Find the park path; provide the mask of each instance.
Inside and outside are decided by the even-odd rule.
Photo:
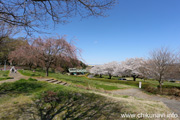
[[[18,72],[16,73],[11,73],[10,72],[9,77],[13,77],[13,79],[9,79],[0,81],[0,84],[6,82],[14,82],[21,79],[28,79],[30,77],[26,76],[25,76],[21,74]]]
[[[174,112],[180,116],[180,101],[178,100],[171,99],[155,95],[149,95],[145,93],[140,89],[136,88],[131,88],[133,89],[116,90],[111,92],[112,94],[119,95],[123,95],[132,96],[137,98],[146,99],[152,101],[160,101],[162,102]]]

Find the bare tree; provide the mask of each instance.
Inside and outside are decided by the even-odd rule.
[[[30,33],[37,30],[40,26],[45,26],[49,24],[45,22],[51,20],[53,20],[55,24],[56,23],[65,23],[70,20],[69,19],[69,18],[77,15],[82,17],[82,18],[90,16],[105,16],[105,11],[112,8],[112,6],[114,6],[116,2],[116,0],[0,0],[0,23],[4,22],[10,25],[17,26],[23,28],[29,33]]]
[[[150,53],[150,56],[148,61],[146,62],[147,72],[149,76],[150,77],[151,77],[158,80],[160,89],[161,93],[162,91],[162,87],[163,81],[170,72],[168,72],[172,69],[171,68],[170,66],[174,64],[175,60],[175,54],[167,48],[163,48],[162,46],[162,48],[154,50]]]
[[[4,39],[9,38],[19,32],[17,28],[16,27],[16,26],[9,25],[3,22],[0,22],[0,47],[4,45],[5,44],[6,44],[4,40],[3,42]]]

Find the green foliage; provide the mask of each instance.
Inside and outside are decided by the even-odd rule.
[[[0,78],[0,81],[9,79],[13,79],[13,77],[3,77],[5,78]]]
[[[9,56],[10,52],[14,51],[15,49],[23,45],[27,44],[27,41],[26,40],[21,38],[22,39],[19,38],[15,39],[7,37],[4,39],[3,38],[3,42],[4,43],[0,44],[0,49],[1,47],[0,52],[0,63],[3,63],[4,65],[4,60],[6,60],[7,62],[5,63],[8,63],[8,54]]]
[[[178,86],[178,83],[175,85],[170,84],[172,85],[164,85],[161,87],[166,88],[176,88],[180,90],[180,86]]]
[[[159,93],[159,91],[157,87],[153,87],[152,85],[145,83],[147,84],[142,84],[142,89],[143,89],[148,92],[150,93],[157,94]]]
[[[27,80],[32,81],[37,81],[37,79],[30,78]]]

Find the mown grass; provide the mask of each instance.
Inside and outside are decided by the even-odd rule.
[[[44,71],[40,70],[42,71],[38,70],[34,71],[34,72],[30,70],[18,70],[20,73],[26,76],[36,77],[40,76],[45,77],[45,71]]]
[[[136,78],[136,82],[133,81],[133,78],[131,77],[124,77],[128,80],[127,81],[117,82],[121,80],[117,80],[122,77],[112,77],[112,82],[122,83],[130,85],[130,84],[134,86],[134,85],[137,86],[138,86],[138,83],[141,82],[145,84],[149,84],[149,86],[153,87],[157,87],[159,84],[160,83],[156,80],[151,79],[147,79],[143,80],[145,79]],[[174,88],[180,88],[180,83],[175,82],[177,83],[175,83],[167,81],[164,81],[163,84],[165,88],[167,87],[172,88],[176,87]],[[96,80],[109,81],[107,78],[109,77],[105,75],[101,78],[98,76],[96,76],[94,77],[98,79]],[[132,80],[133,82],[131,82]]]
[[[68,82],[74,85],[89,87],[95,89],[113,90],[128,88],[131,86],[125,85],[120,85],[120,84],[118,85],[113,83],[109,83],[102,81],[97,81],[89,79],[83,76],[79,77],[79,76],[64,75],[59,73],[50,73],[49,76],[50,77],[60,80]],[[32,76],[36,75],[35,77],[45,76],[45,73],[44,72],[36,71],[35,72],[28,70],[19,70],[20,73],[24,75],[34,77]]]
[[[79,92],[86,91],[79,88],[73,87],[68,87],[60,85],[47,83],[47,82],[38,81],[35,79],[29,78],[28,80],[22,79],[19,80],[15,82],[7,82],[0,84],[0,104],[4,104],[4,102],[6,102],[12,98],[18,97],[22,95],[23,96],[33,96],[39,93],[40,92],[50,90],[56,91],[60,90],[65,91],[70,91]]]
[[[143,89],[147,92],[154,94],[162,94],[167,95],[180,96],[180,83],[173,83],[165,81],[164,82],[163,89],[164,87],[164,92],[162,93],[160,93],[158,86],[158,82],[154,80],[144,80],[137,78],[137,80],[135,81],[130,77],[127,78],[127,81],[118,80],[118,77],[115,77],[111,79],[101,78],[96,77],[94,78],[87,78],[87,76],[79,76],[65,75],[58,73],[51,73],[50,72],[49,77],[64,81],[65,81],[72,84],[73,85],[81,88],[81,86],[84,86],[84,89],[104,90],[108,90],[106,91],[113,90],[123,89],[130,88],[134,88],[132,87],[138,88],[140,80],[142,83],[142,89]],[[45,76],[45,72],[39,71],[34,72],[27,70],[23,71],[19,71],[23,74],[29,76],[37,75],[38,76]],[[174,91],[172,94],[172,90]]]
[[[9,79],[13,78],[8,76],[9,74],[9,70],[7,71],[0,71],[0,81],[8,79]]]

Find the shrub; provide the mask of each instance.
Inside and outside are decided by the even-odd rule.
[[[27,80],[32,81],[37,81],[37,79],[30,78]]]
[[[5,77],[9,76],[7,74],[3,74],[4,78]]]
[[[180,90],[180,86],[167,85],[164,85],[161,87],[166,88],[175,88]]]
[[[163,88],[163,94],[168,95],[173,95],[179,97],[180,97],[180,90],[176,88]]]
[[[145,88],[144,86],[144,90],[151,93],[155,94],[159,93],[159,90],[155,87],[153,87],[149,85],[148,84]]]
[[[7,83],[9,82],[6,83],[6,82],[2,84],[0,86],[0,93],[8,91],[13,91],[15,89],[15,85],[11,83]]]

